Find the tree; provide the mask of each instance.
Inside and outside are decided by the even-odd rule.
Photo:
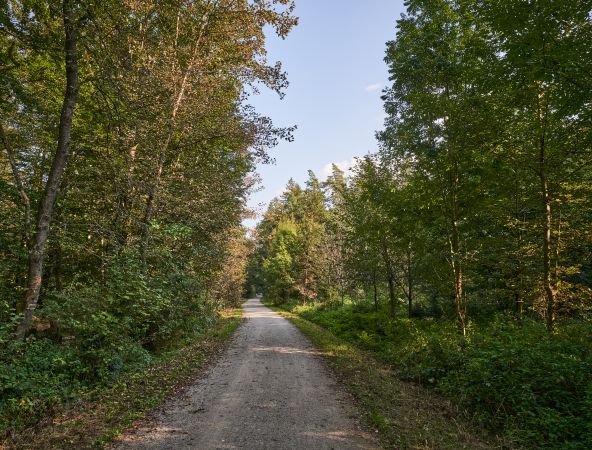
[[[499,79],[495,94],[505,103],[515,122],[508,125],[506,141],[509,148],[518,148],[516,162],[528,169],[523,174],[528,183],[534,183],[533,176],[537,179],[540,210],[540,225],[534,224],[541,232],[540,248],[542,284],[545,300],[546,327],[552,331],[555,325],[557,296],[561,277],[561,225],[565,220],[566,205],[574,187],[587,182],[584,173],[592,161],[589,132],[590,116],[590,91],[581,87],[590,80],[591,61],[588,43],[591,33],[590,20],[591,2],[567,1],[558,2],[539,2],[534,6],[523,3],[509,5],[495,1],[484,2],[477,11],[480,17],[490,28],[490,40],[495,46]]]
[[[17,328],[16,333],[19,338],[23,338],[30,327],[34,311],[37,306],[42,283],[43,259],[58,187],[65,169],[70,147],[73,116],[78,94],[78,53],[77,48],[79,20],[77,16],[77,3],[72,0],[64,0],[62,4],[62,16],[64,31],[63,41],[65,68],[65,81],[66,85],[58,127],[58,137],[57,148],[52,160],[51,167],[45,186],[45,190],[40,202],[37,214],[36,229],[29,255],[29,262],[24,316]]]
[[[295,223],[283,221],[278,223],[277,228],[274,233],[270,245],[269,255],[263,261],[263,268],[265,272],[264,278],[266,283],[266,289],[270,297],[279,303],[289,300],[290,296],[294,289],[294,272],[292,252],[297,235]]]
[[[449,248],[448,260],[451,272],[452,296],[460,331],[464,334],[467,326],[465,285],[467,256],[473,249],[467,248],[466,234],[472,227],[468,220],[479,203],[475,183],[479,181],[474,175],[475,161],[483,161],[487,155],[491,127],[488,121],[491,104],[485,95],[479,77],[491,56],[482,28],[475,23],[468,8],[470,2],[442,1],[411,1],[408,5],[408,13],[398,23],[397,40],[389,43],[385,60],[388,64],[393,85],[385,91],[384,99],[387,116],[384,131],[379,134],[384,159],[392,160],[422,179],[424,188],[430,190],[430,202],[439,199],[433,206],[440,208]]]
[[[13,173],[6,191],[19,195],[21,212],[9,207],[11,216],[23,215],[23,244],[30,254],[29,276],[21,275],[20,255],[8,288],[11,297],[25,277],[28,283],[25,316],[16,332],[24,337],[45,291],[52,292],[42,275],[53,276],[58,291],[74,278],[92,280],[96,276],[106,283],[110,263],[124,253],[139,252],[147,277],[159,276],[172,251],[183,250],[189,268],[198,252],[203,252],[200,279],[205,287],[213,273],[206,265],[228,242],[219,235],[236,227],[243,214],[245,200],[252,186],[250,173],[258,162],[268,162],[267,149],[281,139],[291,139],[291,128],[279,129],[246,104],[248,87],[261,84],[281,94],[287,83],[279,63],[269,64],[266,59],[264,27],[268,25],[283,38],[297,22],[290,0],[173,2],[165,8],[153,2],[63,2],[61,10],[41,2],[12,2],[1,7],[0,40],[8,46],[1,68],[3,92],[0,118],[2,143]],[[36,235],[29,247],[29,211],[39,205]],[[61,117],[55,106],[58,95],[64,96]],[[58,128],[58,149],[48,158]],[[180,238],[194,240],[179,244]]]

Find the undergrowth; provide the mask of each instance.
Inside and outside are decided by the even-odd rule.
[[[37,310],[31,334],[24,340],[14,339],[14,331],[20,318],[14,314],[11,320],[3,321],[0,314],[0,437],[26,426],[30,426],[59,407],[89,392],[115,383],[124,375],[144,370],[154,364],[162,355],[212,328],[216,319],[216,304],[205,296],[194,276],[173,265],[167,266],[168,272],[157,274],[146,274],[133,255],[123,254],[111,263],[105,282],[84,280],[71,283],[61,291],[46,291],[43,306]]]
[[[240,323],[240,309],[229,309],[212,318],[208,325],[196,329],[178,340],[176,344],[151,355],[149,359],[136,366],[129,365],[115,376],[98,384],[85,384],[71,368],[76,366],[76,354],[68,361],[63,349],[58,347],[54,348],[49,340],[38,340],[22,344],[28,346],[27,357],[12,377],[20,377],[18,381],[23,384],[13,388],[23,397],[29,389],[34,400],[14,402],[4,396],[2,406],[2,428],[4,436],[0,444],[1,449],[26,449],[100,448],[133,422],[159,403],[176,388],[191,380],[196,370],[200,369],[209,358],[221,350],[228,338]],[[6,379],[8,370],[3,367],[2,372]],[[24,374],[29,374],[32,378],[28,383]],[[44,380],[48,383],[44,389],[40,389]],[[9,390],[10,386],[5,382],[4,389]]]
[[[498,315],[483,323],[472,323],[467,337],[458,335],[454,322],[442,320],[392,318],[384,311],[375,311],[367,305],[286,304],[281,306],[323,327],[343,339],[373,352],[395,369],[399,377],[429,386],[473,413],[475,420],[497,433],[501,432],[528,448],[571,449],[592,449],[592,328],[589,324],[576,322],[560,323],[556,334],[549,334],[542,323],[532,320],[524,320],[521,324],[506,315]]]

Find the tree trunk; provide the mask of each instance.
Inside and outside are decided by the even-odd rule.
[[[552,332],[555,325],[555,292],[551,280],[551,222],[552,218],[551,211],[551,201],[549,198],[549,192],[547,182],[544,171],[541,171],[540,177],[541,179],[541,191],[543,195],[543,203],[545,210],[543,229],[543,283],[545,290],[545,297],[547,301],[547,329]]]
[[[511,259],[515,260],[515,267],[512,272],[514,299],[514,305],[516,318],[519,324],[522,325],[524,314],[524,304],[523,293],[520,289],[522,285],[521,280],[524,272],[523,263],[520,257],[515,256]],[[514,199],[514,211],[513,215],[515,220],[524,223],[526,222],[526,218],[522,216],[520,206],[520,186],[519,179],[517,176],[515,180]],[[523,237],[519,225],[518,230],[518,234],[515,238],[517,242],[516,242],[515,246],[518,251],[523,248]]]
[[[377,282],[376,269],[374,269],[373,272],[373,295],[375,311],[378,311],[378,301]]]
[[[542,106],[543,94],[540,84],[537,87],[537,117],[539,124],[539,160],[538,158],[539,169],[538,173],[540,182],[542,204],[544,213],[543,218],[543,284],[546,302],[546,323],[548,331],[552,332],[555,327],[555,291],[552,279],[551,269],[552,211],[551,202],[546,171],[546,130],[547,114],[546,107]]]
[[[64,0],[62,6],[65,37],[64,49],[66,73],[66,87],[60,119],[57,149],[47,181],[44,193],[39,205],[35,237],[29,253],[29,261],[27,285],[27,292],[25,298],[26,307],[23,318],[17,327],[16,334],[17,338],[24,338],[31,325],[33,314],[37,306],[42,283],[43,261],[43,256],[49,233],[49,228],[58,187],[65,169],[70,146],[73,115],[78,93],[77,38],[77,28],[73,0]]]
[[[551,203],[548,188],[548,182],[544,171],[542,167],[539,174],[541,183],[541,188],[544,210],[543,237],[543,279],[546,302],[546,322],[548,331],[553,331],[555,324],[555,294],[551,278],[551,244],[552,222],[552,216]],[[544,163],[544,149],[541,147],[541,162]]]
[[[523,316],[523,306],[524,302],[517,289],[514,293],[515,307],[515,311],[517,320],[520,325],[522,324]]]
[[[413,297],[413,286],[412,269],[411,270],[412,259],[411,250],[408,246],[407,253],[407,283],[408,287],[407,291],[408,303],[408,313],[410,319],[412,317]]]
[[[385,264],[388,285],[389,293],[389,300],[390,314],[393,318],[395,315],[395,305],[396,301],[395,284],[395,277],[394,272],[388,251],[385,243],[383,243],[383,256]]]
[[[454,280],[454,292],[455,290],[454,300],[459,328],[462,334],[466,336],[466,307],[463,294],[463,274],[460,253],[460,240],[458,228],[457,207],[457,178],[456,173],[450,175],[450,205],[451,237],[450,241],[451,249],[451,258]]]
[[[146,202],[145,212],[142,224],[141,256],[143,265],[146,265],[147,255],[150,237],[150,223],[153,217],[154,211],[155,200],[162,175],[165,158],[165,154],[172,136],[172,130],[171,130],[159,155],[158,162],[153,184],[150,188]]]
[[[390,313],[391,317],[395,317],[395,288],[394,277],[391,271],[389,271],[388,274],[388,281],[389,297]]]
[[[460,234],[458,228],[458,213],[457,194],[459,175],[458,160],[455,154],[455,149],[453,145],[449,144],[448,153],[452,167],[448,174],[448,187],[450,194],[450,234],[451,262],[453,274],[454,292],[454,301],[459,329],[463,335],[466,335],[466,307],[463,294],[463,273],[460,252]],[[447,100],[450,101],[450,97],[448,85],[446,85],[445,92]]]
[[[62,254],[62,250],[61,246],[59,242],[57,242],[54,249],[53,254],[53,267],[55,286],[56,291],[62,291],[63,289],[62,275],[63,271],[62,266],[63,261]]]

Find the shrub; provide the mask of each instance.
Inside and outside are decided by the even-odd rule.
[[[84,372],[84,366],[75,347],[59,345],[49,339],[32,337],[27,342],[9,340],[12,336],[14,328],[9,328],[4,324],[0,332],[4,341],[0,354],[0,436],[11,426],[44,414],[57,404],[78,394],[84,388],[81,382]]]
[[[37,310],[38,318],[52,324],[50,329],[30,336],[24,341],[15,340],[13,335],[18,318],[0,324],[0,434],[13,427],[34,422],[58,404],[76,397],[83,391],[90,390],[97,386],[113,383],[122,373],[139,370],[150,364],[156,354],[174,343],[182,343],[185,335],[195,334],[213,323],[215,316],[214,307],[197,294],[199,287],[191,273],[173,265],[159,274],[145,275],[137,257],[124,254],[111,262],[105,283],[85,281],[73,282],[60,292],[44,292],[43,307]]]
[[[529,319],[521,325],[503,314],[495,315],[485,322],[470,324],[467,338],[459,336],[454,322],[441,320],[395,319],[389,318],[385,311],[376,312],[368,307],[347,305],[343,307],[311,306],[292,306],[293,311],[327,329],[338,336],[373,351],[396,368],[402,377],[429,385],[471,411],[477,420],[495,431],[502,430],[529,447],[561,449],[592,449],[592,327],[587,323],[567,322],[560,324],[557,334],[549,334],[542,323]]]

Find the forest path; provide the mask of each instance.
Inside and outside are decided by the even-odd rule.
[[[344,449],[375,449],[380,448],[372,435],[362,431],[357,420],[358,414],[350,398],[331,375],[323,360],[305,337],[288,321],[261,304],[258,299],[251,299],[243,307],[245,320],[233,337],[229,348],[205,377],[199,380],[179,397],[170,399],[152,420],[122,435],[117,441],[119,450],[138,449],[161,450],[168,449],[257,449],[306,449],[315,450]]]

